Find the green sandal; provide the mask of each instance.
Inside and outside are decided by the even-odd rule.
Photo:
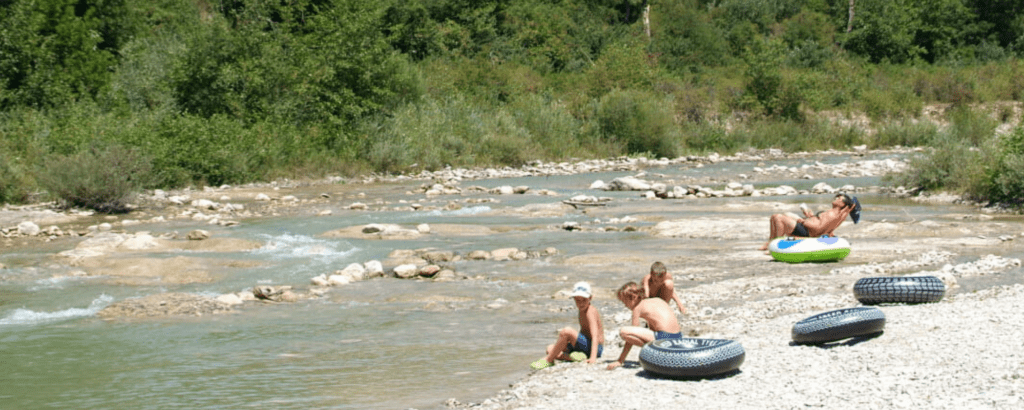
[[[542,358],[532,363],[530,366],[533,370],[538,370],[553,366],[554,366],[554,363],[548,362],[547,362],[546,358]]]
[[[585,353],[581,352],[573,352],[569,354],[570,359],[575,362],[580,362],[586,360],[587,360],[588,356]]]

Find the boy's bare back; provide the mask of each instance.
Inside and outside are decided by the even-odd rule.
[[[649,330],[673,333],[677,333],[681,331],[681,327],[677,318],[668,304],[662,298],[649,298],[641,301],[633,310],[633,317],[643,319],[647,322]]]

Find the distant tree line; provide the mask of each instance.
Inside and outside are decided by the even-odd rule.
[[[518,164],[532,159],[645,153],[665,157],[686,152],[784,145],[797,150],[833,144],[886,142],[847,130],[826,129],[807,120],[807,114],[827,110],[861,110],[875,119],[891,121],[917,116],[924,103],[967,104],[1021,99],[1024,75],[1017,60],[1024,54],[1024,0],[173,0],[7,0],[0,3],[0,202],[25,200],[42,192],[61,191],[39,175],[58,173],[53,165],[73,157],[83,161],[123,150],[153,165],[139,186],[239,183],[266,178],[342,172],[397,172],[450,165]],[[787,139],[763,135],[773,127],[789,127],[814,138]],[[738,129],[715,125],[740,113],[752,122]],[[901,142],[928,143],[905,136]]]

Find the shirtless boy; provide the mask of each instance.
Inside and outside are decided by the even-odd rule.
[[[685,315],[686,311],[685,307],[674,291],[674,283],[671,273],[668,272],[666,266],[661,262],[656,262],[651,265],[650,271],[642,280],[641,285],[643,289],[645,298],[658,297],[669,303],[674,300],[681,314]]]
[[[571,295],[574,299],[579,312],[578,317],[580,328],[579,332],[569,326],[559,330],[557,341],[546,348],[547,356],[531,364],[531,368],[537,370],[553,366],[556,360],[575,361],[581,361],[586,360],[588,364],[594,364],[603,352],[604,335],[603,326],[598,309],[591,304],[592,298],[590,285],[586,282],[579,282],[574,285],[574,290]]]
[[[607,366],[608,371],[614,369],[623,364],[632,346],[642,346],[654,340],[682,338],[681,327],[674,313],[668,304],[663,299],[655,297],[649,298],[644,298],[642,289],[634,282],[628,282],[618,290],[617,297],[628,308],[632,311],[631,326],[626,326],[620,329],[620,336],[626,343],[618,359]],[[644,319],[647,323],[648,328],[640,327],[640,319]]]
[[[804,206],[802,208],[804,219],[794,218],[785,214],[775,214],[770,217],[770,235],[768,241],[759,250],[767,250],[772,239],[782,236],[811,237],[828,236],[834,236],[834,230],[840,226],[846,217],[850,215],[857,205],[854,199],[845,194],[837,194],[832,201],[832,208],[816,215]],[[854,218],[856,223],[858,218]]]

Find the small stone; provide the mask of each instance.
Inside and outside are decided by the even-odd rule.
[[[210,238],[210,233],[205,230],[193,230],[187,234],[186,238],[189,240],[204,240]]]

